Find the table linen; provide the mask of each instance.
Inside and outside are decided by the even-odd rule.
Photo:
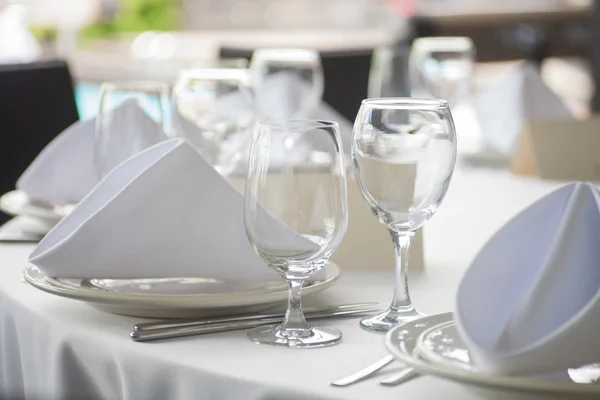
[[[328,386],[329,381],[356,371],[385,356],[384,335],[360,330],[357,319],[322,321],[344,332],[344,339],[340,345],[310,351],[258,346],[247,340],[243,331],[142,344],[132,342],[126,335],[138,319],[102,313],[85,304],[49,295],[21,282],[21,272],[32,249],[31,245],[0,244],[0,389],[2,397],[57,399],[70,396],[105,399],[196,399],[200,398],[291,399],[448,399],[467,400],[479,398],[475,389],[433,377],[422,377],[393,388],[383,387],[374,379],[344,389]],[[444,203],[425,230],[425,255],[428,269],[411,271],[412,300],[425,313],[450,312],[462,273],[480,248],[497,229],[524,207],[558,187],[560,183],[536,180],[490,169],[467,169],[459,167]],[[389,291],[394,284],[391,265],[389,272],[363,272],[345,271],[337,285],[307,302],[339,303],[344,302],[379,301],[383,310],[390,300]]]

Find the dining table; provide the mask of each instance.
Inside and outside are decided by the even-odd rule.
[[[394,387],[380,385],[383,374],[345,388],[331,386],[328,382],[357,371],[389,354],[384,344],[385,334],[372,332],[359,328],[359,317],[322,320],[318,324],[333,326],[343,332],[343,341],[335,346],[305,350],[257,345],[248,340],[244,330],[141,343],[132,341],[128,335],[134,324],[145,319],[106,313],[85,303],[44,293],[23,281],[23,271],[36,244],[18,243],[0,243],[0,398],[51,399],[274,399],[401,399],[405,400],[446,399],[466,400],[483,398],[478,388],[431,376],[421,376]],[[499,228],[522,209],[565,183],[512,174],[505,166],[474,164],[470,158],[460,157],[446,198],[434,217],[423,227],[424,267],[409,271],[411,293],[415,306],[424,313],[431,314],[452,311],[461,277],[478,251]],[[383,310],[391,300],[394,283],[393,265],[387,270],[345,270],[341,264],[342,273],[338,282],[329,289],[306,298],[305,304],[332,304],[376,301]],[[396,361],[381,372],[399,371],[403,366]],[[511,398],[511,393],[497,392],[497,398]]]

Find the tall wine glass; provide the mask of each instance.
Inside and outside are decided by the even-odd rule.
[[[259,119],[281,121],[293,119],[306,118],[314,108],[318,106],[323,94],[324,82],[320,56],[316,51],[307,49],[258,49],[253,54],[249,69],[256,110]]]
[[[457,145],[454,124],[447,102],[440,100],[400,98],[364,99],[358,113],[353,129],[352,154],[356,178],[363,196],[375,215],[389,230],[395,247],[396,261],[396,282],[393,301],[389,309],[380,315],[360,321],[363,327],[374,330],[386,331],[398,324],[412,320],[422,315],[413,307],[410,297],[407,276],[407,268],[410,243],[417,229],[426,223],[437,210],[447,191],[455,165]]]
[[[259,327],[248,332],[248,337],[256,343],[294,347],[317,347],[335,344],[341,340],[341,333],[333,328],[311,327],[305,322],[300,300],[302,285],[307,278],[323,268],[340,244],[347,228],[347,189],[340,134],[337,122],[298,120],[283,122],[260,122],[256,124],[251,148],[245,195],[245,227],[250,242],[258,255],[287,281],[289,286],[289,305],[283,324]],[[291,138],[301,134],[305,139],[306,146],[287,148],[286,154],[280,155],[273,143]]]
[[[148,147],[167,139],[165,131],[168,126],[168,116],[166,111],[168,107],[168,85],[162,82],[154,81],[136,81],[132,82],[106,82],[101,85],[100,96],[100,108],[96,119],[94,151],[96,172],[101,179],[123,161]]]
[[[471,94],[475,50],[472,40],[466,37],[429,37],[416,39],[412,46],[409,65],[412,97],[423,98],[438,98],[446,100],[453,109],[458,105],[468,102]]]
[[[248,73],[245,68],[201,68],[185,70],[181,72],[174,87],[172,99],[173,115],[173,135],[186,139],[222,176],[227,176],[234,171],[242,157],[242,153],[250,141],[251,125],[254,119],[248,85]]]
[[[409,68],[410,46],[404,43],[400,43],[392,46],[384,46],[377,48],[373,52],[372,61],[369,76],[368,94],[370,98],[381,97],[410,97]]]

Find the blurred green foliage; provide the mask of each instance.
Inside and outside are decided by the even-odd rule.
[[[179,21],[181,4],[179,0],[121,0],[116,14],[114,20],[110,21],[101,21],[85,29],[82,33],[84,38],[96,39],[97,38],[106,38],[119,33],[136,32],[142,32],[150,30],[159,31],[167,31],[179,29]]]

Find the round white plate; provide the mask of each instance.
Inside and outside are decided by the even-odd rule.
[[[266,282],[260,285],[254,282],[246,283],[240,281],[226,282],[209,279],[195,278],[191,279],[175,278],[159,280],[103,280],[57,279],[48,277],[35,266],[31,265],[24,270],[24,279],[33,286],[49,293],[85,302],[104,311],[131,316],[157,318],[185,318],[203,316],[233,314],[263,310],[270,307],[283,304],[287,298],[287,285],[280,281]],[[323,290],[331,286],[338,279],[340,272],[339,266],[329,262],[322,272],[307,281],[303,290],[303,297]]]
[[[567,372],[542,376],[514,377],[495,375],[479,371],[470,360],[468,352],[456,330],[451,313],[446,313],[423,318],[395,328],[386,336],[386,347],[400,361],[411,366],[421,373],[433,375],[487,389],[495,389],[493,393],[498,394],[497,389],[523,393],[536,398],[583,398],[600,398],[600,384],[591,384],[600,374],[600,370],[595,366],[588,366],[576,369],[571,369]]]
[[[74,209],[75,205],[53,205],[45,203],[39,203],[31,202],[26,194],[20,190],[14,190],[5,194],[0,197],[0,210],[12,216],[25,215],[49,221],[57,222],[66,216]]]

